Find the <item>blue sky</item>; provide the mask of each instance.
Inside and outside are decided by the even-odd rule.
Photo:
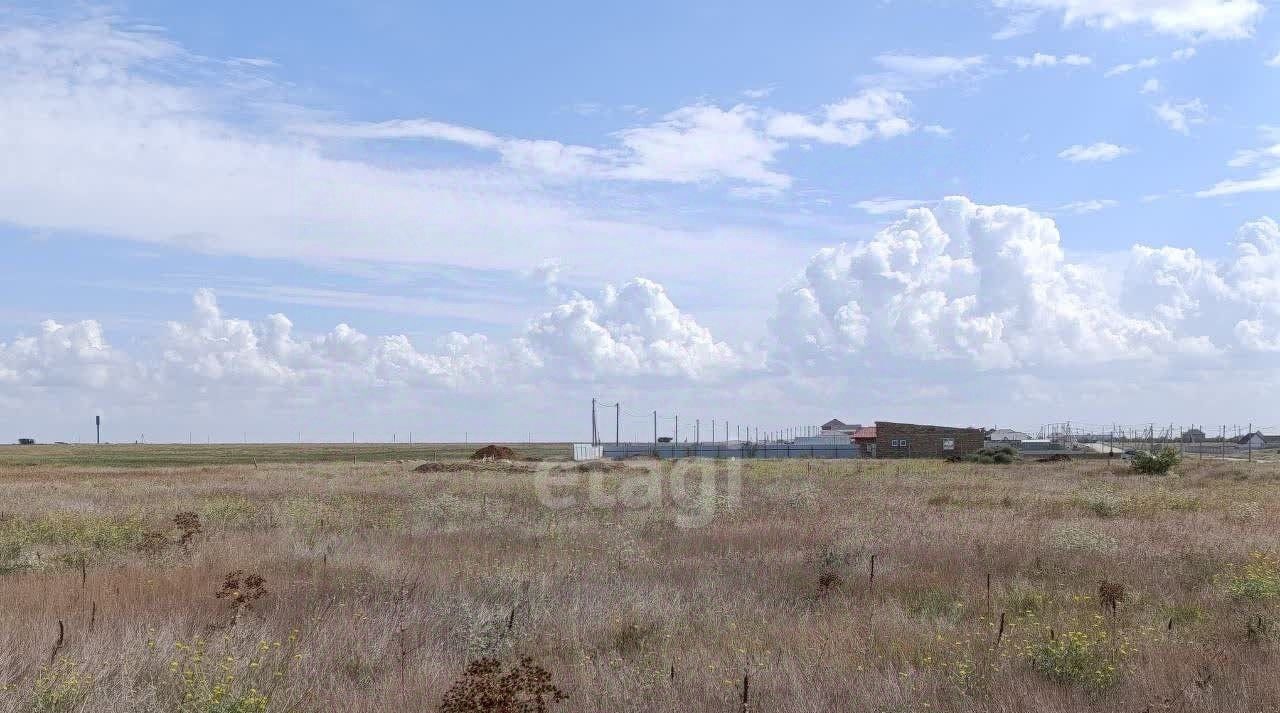
[[[581,404],[597,394],[667,413],[722,412],[761,426],[878,418],[1034,425],[1057,420],[1269,421],[1257,391],[1211,388],[1233,373],[1272,383],[1280,340],[1280,251],[1272,238],[1280,180],[1280,18],[1262,0],[993,0],[989,2],[554,4],[478,6],[411,3],[11,5],[0,10],[0,149],[8,158],[0,182],[0,348],[1,431],[31,430],[50,440],[78,432],[77,409],[110,410],[126,431],[178,439],[197,425],[250,421],[258,439],[293,438],[295,413],[316,414],[315,439],[350,432],[353,419],[375,431],[492,432],[493,437],[579,437]],[[1017,384],[1014,402],[993,406],[980,396],[990,384]],[[1080,369],[1075,387],[1045,376]],[[1097,375],[1120,374],[1139,399]]]

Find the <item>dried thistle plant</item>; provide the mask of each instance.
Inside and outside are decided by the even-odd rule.
[[[528,657],[524,657],[507,671],[502,662],[494,658],[480,658],[469,663],[462,678],[455,682],[446,693],[439,708],[439,713],[547,713],[552,705],[567,700],[568,696],[551,682],[551,674]]]
[[[166,535],[157,531],[147,531],[143,535],[138,545],[138,549],[146,555],[155,557],[162,553],[168,548],[171,543]]]
[[[242,570],[235,570],[227,575],[221,588],[215,595],[215,598],[228,600],[232,609],[231,625],[235,626],[241,612],[252,608],[253,602],[263,597],[268,593],[265,587],[265,580],[262,576],[252,573],[246,573]]]
[[[1113,615],[1116,613],[1118,604],[1126,599],[1126,592],[1125,585],[1121,583],[1104,580],[1100,580],[1098,594],[1100,604],[1105,608],[1109,609]]]
[[[202,532],[202,527],[200,519],[197,513],[190,511],[184,511],[176,514],[173,521],[180,533],[179,540],[179,544],[186,548],[194,537]]]

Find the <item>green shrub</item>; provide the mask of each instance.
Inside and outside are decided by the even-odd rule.
[[[65,659],[58,659],[52,665],[45,668],[34,683],[30,710],[37,713],[60,713],[79,709],[92,683],[91,677],[75,664]]]
[[[1199,606],[1192,604],[1180,604],[1164,607],[1161,612],[1162,623],[1170,627],[1178,627],[1192,625],[1204,620],[1206,614]]]
[[[1106,491],[1085,492],[1074,498],[1074,502],[1079,506],[1102,518],[1112,517],[1119,514],[1128,504],[1127,499]]]
[[[1250,561],[1243,565],[1232,565],[1226,577],[1226,588],[1229,594],[1237,598],[1258,600],[1280,598],[1280,559],[1263,552],[1253,552],[1250,557]]]
[[[917,617],[928,620],[940,619],[949,620],[957,618],[963,612],[963,603],[957,599],[953,593],[939,588],[928,588],[908,592],[901,597],[902,605],[908,612]]]
[[[1155,454],[1141,450],[1134,453],[1132,463],[1133,470],[1138,473],[1158,475],[1166,475],[1179,461],[1179,455],[1177,450],[1171,447],[1165,447]]]
[[[1018,452],[1014,447],[1006,445],[992,446],[985,447],[967,456],[966,460],[970,462],[986,464],[1009,464],[1015,462],[1019,456]]]
[[[1055,638],[1032,645],[1030,649],[1030,662],[1034,669],[1057,683],[1079,686],[1094,692],[1105,690],[1119,682],[1120,674],[1104,633],[1100,631],[1091,632],[1075,630],[1063,632]]]
[[[1030,615],[1041,611],[1050,599],[1047,594],[1035,588],[1020,586],[1015,586],[1009,590],[1005,598],[1006,608],[1017,615]]]

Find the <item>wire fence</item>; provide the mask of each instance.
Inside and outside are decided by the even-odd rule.
[[[1068,447],[1121,455],[1138,450],[1154,451],[1169,448],[1176,449],[1184,458],[1242,460],[1280,460],[1280,434],[1280,424],[1262,425],[1253,423],[1208,425],[1160,424],[1152,422],[1141,424],[1061,422],[1043,425],[1037,434],[1040,439]]]

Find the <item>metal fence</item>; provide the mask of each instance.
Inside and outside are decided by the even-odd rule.
[[[622,444],[602,444],[603,458],[620,459],[634,457],[655,457],[661,459],[694,458],[786,459],[791,458],[816,459],[853,459],[863,457],[858,446],[852,444],[841,445],[741,444],[711,443],[685,444],[663,443],[658,444],[642,443],[626,443]]]

